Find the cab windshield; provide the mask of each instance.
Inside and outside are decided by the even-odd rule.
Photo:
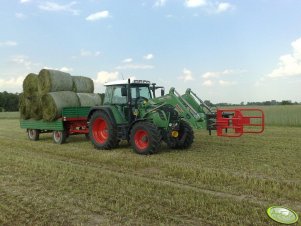
[[[149,99],[151,98],[151,94],[148,86],[137,86],[135,87],[131,87],[131,91],[132,99],[135,99],[139,97],[143,97]]]
[[[127,102],[127,98],[126,96],[122,96],[122,88],[126,88],[126,86],[124,85],[119,85],[115,86],[107,86],[106,89],[104,101],[104,104],[126,104]],[[132,85],[131,90],[132,101],[134,104],[138,97],[143,97],[147,99],[153,98],[152,97],[149,88],[149,86],[141,86],[137,85],[139,86],[133,86]]]

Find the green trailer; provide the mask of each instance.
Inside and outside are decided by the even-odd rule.
[[[30,119],[25,120],[21,119],[20,122],[20,128],[26,129],[29,139],[35,141],[39,140],[40,133],[52,133],[53,141],[56,143],[61,144],[65,142],[67,138],[71,135],[80,134],[85,134],[88,139],[89,133],[87,122],[87,118],[90,111],[90,107],[66,107],[68,108],[63,108],[61,117],[53,121],[40,120]]]

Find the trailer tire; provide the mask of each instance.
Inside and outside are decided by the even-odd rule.
[[[89,136],[91,141],[95,148],[108,150],[113,148],[117,146],[117,130],[115,125],[104,111],[95,111],[92,115],[90,121],[89,132]]]
[[[30,140],[35,141],[39,140],[40,130],[34,129],[28,129],[27,131],[28,137]]]
[[[131,145],[132,146],[134,151],[138,154],[146,155],[155,153],[159,150],[161,141],[161,134],[158,128],[152,123],[145,121],[140,121],[142,122],[137,122],[133,127],[131,131],[130,137],[130,141]]]
[[[58,144],[62,144],[66,142],[67,136],[67,134],[65,130],[63,131],[53,131],[52,136],[54,143]]]
[[[86,140],[90,140],[90,138],[89,133],[86,133],[85,136]]]
[[[180,121],[179,137],[175,138],[168,136],[166,142],[169,148],[176,149],[185,149],[189,148],[192,144],[194,140],[194,133],[192,128],[188,123],[184,121]]]

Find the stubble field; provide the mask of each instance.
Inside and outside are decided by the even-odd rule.
[[[127,143],[122,143],[118,149],[109,151],[97,151],[84,136],[71,136],[65,145],[53,144],[50,134],[42,134],[39,142],[28,141],[25,131],[19,128],[19,121],[14,114],[1,114],[0,122],[0,225],[164,225],[279,225],[267,217],[266,210],[271,205],[283,205],[291,208],[301,215],[301,127],[267,126],[263,135],[247,135],[237,139],[232,139],[210,136],[204,131],[195,131],[195,144],[187,151],[171,151],[164,144],[160,153],[149,156],[141,156],[133,153]],[[296,225],[301,225],[300,220]]]

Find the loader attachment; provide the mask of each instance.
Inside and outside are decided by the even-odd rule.
[[[217,136],[232,137],[239,137],[247,133],[262,133],[264,130],[264,115],[263,111],[259,109],[244,108],[242,109],[217,109],[216,114],[215,128],[217,131]]]
[[[182,118],[189,123],[193,127],[196,129],[200,129],[206,127],[210,135],[213,129],[217,131],[217,136],[232,137],[239,137],[247,133],[262,133],[264,130],[264,115],[263,111],[259,109],[249,108],[227,109],[212,108],[207,105],[190,89],[186,90],[185,94],[181,95],[172,87],[169,92],[169,95],[165,102],[173,106]]]

